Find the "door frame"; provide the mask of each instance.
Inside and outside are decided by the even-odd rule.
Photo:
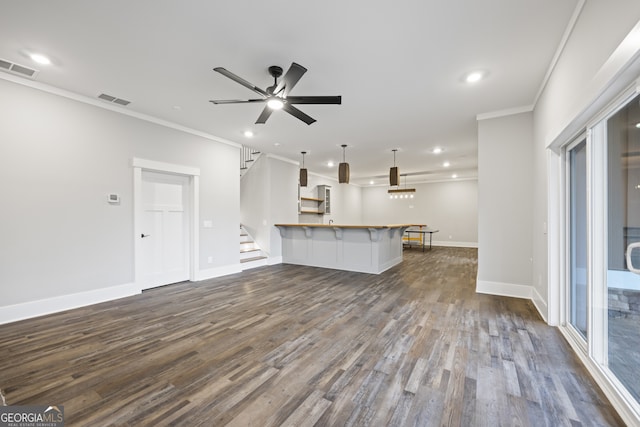
[[[567,281],[568,273],[568,226],[567,149],[578,137],[566,138],[567,142],[563,144],[559,141],[548,145],[549,178],[548,183],[548,215],[549,225],[548,267],[549,325],[557,326],[577,355],[625,422],[640,419],[640,405],[608,367],[607,280],[607,246],[608,202],[607,174],[607,153],[606,148],[607,120],[640,93],[640,78],[616,94],[611,94],[606,103],[597,109],[589,110],[583,114],[590,116],[576,119],[576,126],[580,125],[580,132],[587,132],[587,202],[589,283],[588,336],[586,343],[568,324]],[[638,62],[640,71],[640,56]]]
[[[190,281],[195,281],[197,272],[199,268],[199,235],[198,231],[199,217],[199,185],[200,169],[193,167],[144,159],[134,157],[132,161],[133,173],[133,198],[134,232],[133,236],[134,242],[134,275],[136,286],[142,291],[141,277],[142,267],[141,263],[142,258],[141,254],[142,248],[140,236],[142,232],[142,171],[177,174],[188,177],[187,191],[188,195],[187,207],[188,213],[187,217],[190,241],[188,255],[188,269]]]

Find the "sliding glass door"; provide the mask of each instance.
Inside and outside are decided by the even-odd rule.
[[[566,246],[567,272],[564,322],[571,334],[593,361],[599,365],[602,371],[626,401],[640,413],[640,96],[631,94],[587,128],[586,138],[580,138],[565,148],[566,168]]]
[[[635,97],[609,118],[606,125],[607,181],[607,268],[606,275],[608,332],[606,343],[609,369],[624,385],[636,401],[640,401],[640,242],[640,97]]]

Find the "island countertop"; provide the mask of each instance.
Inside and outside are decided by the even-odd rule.
[[[367,273],[378,274],[402,262],[402,234],[413,224],[364,225],[338,224],[303,224],[273,224],[279,229],[282,240],[282,251],[283,263],[320,267]]]
[[[379,225],[361,225],[339,224],[329,224],[307,223],[297,223],[293,224],[273,224],[277,227],[301,227],[324,228],[334,228],[357,229],[372,229],[398,228],[409,227],[414,226],[414,224],[401,224]]]

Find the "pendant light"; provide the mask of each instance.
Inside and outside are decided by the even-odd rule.
[[[403,174],[405,179],[404,188],[400,188],[400,177],[398,167],[395,166],[395,156],[397,149],[393,149],[394,157],[394,166],[390,170],[389,178],[390,186],[391,187],[395,186],[395,189],[389,188],[388,192],[390,195],[390,199],[405,199],[414,198],[415,188],[407,188],[406,180],[407,178],[407,174]]]
[[[404,178],[405,183],[404,188],[400,188],[398,184],[398,189],[389,189],[388,191],[391,199],[413,199],[414,197],[413,193],[417,192],[415,188],[407,188],[406,180],[407,175],[405,173]]]
[[[304,157],[306,153],[306,151],[301,151],[302,157],[302,167],[299,171],[299,182],[301,187],[307,187],[307,179],[308,177],[307,170],[304,166]]]
[[[349,165],[345,160],[345,149],[348,145],[342,144],[341,146],[343,150],[343,162],[339,164],[339,171],[338,169],[339,175],[339,183],[349,183],[349,176],[350,174],[349,169]]]
[[[399,178],[399,169],[396,165],[396,153],[397,149],[393,149],[392,151],[394,160],[393,165],[394,166],[390,168],[389,177],[389,185],[392,186],[398,186],[400,181]]]

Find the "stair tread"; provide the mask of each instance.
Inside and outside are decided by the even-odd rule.
[[[258,251],[262,250],[259,248],[252,248],[248,249],[242,249],[241,248],[240,253],[245,253]]]

